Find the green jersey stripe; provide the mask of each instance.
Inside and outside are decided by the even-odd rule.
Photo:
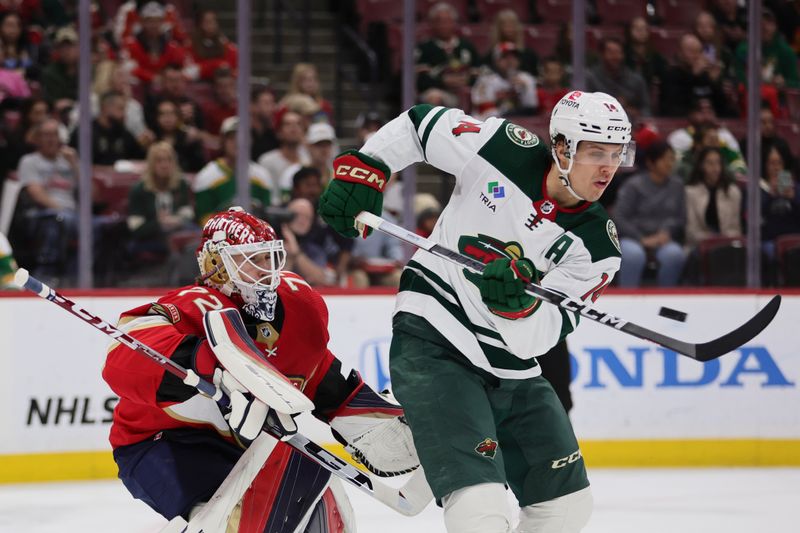
[[[535,358],[526,359],[521,359],[505,350],[477,341],[491,367],[506,370],[528,370],[539,365]]]
[[[430,135],[433,130],[436,123],[440,118],[449,108],[442,108],[436,113],[427,125],[426,129],[421,140],[421,145],[427,161],[426,148],[427,142]]]
[[[407,269],[402,273],[399,289],[400,292],[407,291],[415,292],[433,297],[446,311],[454,317],[468,330],[472,331],[472,325],[465,313],[459,306],[449,301],[432,286],[427,281],[423,276],[411,269]]]
[[[462,305],[455,290],[448,284],[436,273],[412,259],[407,263],[407,267],[417,270],[428,280],[435,283],[437,287],[452,295],[459,307],[463,309]],[[470,328],[478,334],[503,342],[502,336],[495,331],[475,324],[470,323]]]
[[[410,119],[414,125],[415,130],[418,130],[425,117],[430,111],[434,109],[434,106],[427,104],[419,104],[412,107],[408,110],[408,115]]]
[[[458,296],[453,288],[449,285],[436,273],[412,259],[407,262],[407,267],[419,270],[423,273],[440,288],[454,297],[456,301],[460,304]]]
[[[413,292],[432,297],[469,332],[474,334],[475,325],[471,323],[462,309],[447,300],[421,276],[412,270],[406,269],[403,274],[400,285],[400,291]],[[495,368],[509,370],[526,370],[536,367],[538,364],[534,358],[525,360],[517,357],[501,347],[497,347],[477,340],[477,342],[490,365]]]
[[[569,312],[563,309],[559,308],[561,314],[562,320],[562,324],[559,336],[559,342],[565,339],[567,335],[573,331],[579,322],[580,316],[576,313],[574,313],[575,321],[575,325],[574,327],[570,319]]]

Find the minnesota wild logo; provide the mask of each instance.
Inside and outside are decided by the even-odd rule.
[[[508,137],[514,144],[526,148],[532,147],[539,144],[539,140],[537,136],[525,128],[509,122],[506,126],[505,130]]]
[[[486,264],[498,258],[519,259],[524,258],[524,251],[521,245],[515,241],[505,242],[484,234],[479,234],[476,236],[465,235],[460,237],[458,243],[458,248],[461,253]],[[469,271],[464,268],[464,276],[478,287],[481,275]]]
[[[492,459],[495,457],[498,445],[497,442],[490,438],[486,438],[477,445],[474,450],[485,457]]]

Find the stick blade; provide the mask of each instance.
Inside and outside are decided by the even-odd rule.
[[[776,295],[754,316],[747,322],[738,328],[712,341],[697,344],[694,356],[696,360],[705,362],[719,357],[737,349],[754,338],[770,324],[779,310],[781,302],[781,295]]]

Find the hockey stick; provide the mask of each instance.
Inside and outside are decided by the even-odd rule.
[[[740,327],[716,339],[702,343],[690,343],[676,339],[596,309],[589,304],[536,284],[530,283],[525,287],[528,293],[565,310],[577,313],[592,320],[645,340],[650,341],[699,361],[707,361],[715,359],[736,349],[752,339],[768,326],[775,316],[780,306],[781,299],[780,295],[774,296],[765,307]],[[369,212],[363,211],[355,218],[358,222],[427,251],[438,257],[459,265],[475,273],[482,273],[486,265],[479,261],[437,244],[432,241],[387,221]]]
[[[362,471],[324,449],[313,441],[298,433],[287,436],[278,417],[268,417],[263,430],[274,437],[285,442],[322,467],[346,482],[378,500],[398,512],[407,516],[413,516],[422,511],[433,498],[421,467],[417,469],[402,488],[393,488],[379,481],[375,475]],[[203,394],[213,398],[217,393],[217,388],[212,384],[202,379],[190,369],[186,369],[162,354],[94,315],[29,274],[26,269],[17,269],[14,280],[15,284],[32,292],[43,298],[52,302],[129,348],[145,356]]]

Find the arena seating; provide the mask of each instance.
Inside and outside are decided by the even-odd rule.
[[[697,248],[700,266],[701,284],[708,286],[746,286],[747,261],[746,242],[744,238],[712,237],[700,242]]]
[[[484,21],[492,21],[498,12],[506,9],[510,9],[516,13],[520,20],[524,23],[530,21],[530,13],[528,0],[474,0],[480,17]]]
[[[778,268],[778,280],[781,286],[800,286],[800,234],[791,234],[781,236],[776,239],[776,252]]]
[[[656,14],[661,23],[665,26],[679,26],[685,28],[687,31],[691,29],[697,16],[703,9],[703,2],[695,0],[656,0],[655,5]]]
[[[542,0],[537,2],[537,12],[542,21],[548,23],[553,23],[557,24],[571,21],[572,17],[572,0]]]
[[[596,5],[597,14],[603,24],[627,25],[634,17],[647,15],[647,0],[597,0]]]

